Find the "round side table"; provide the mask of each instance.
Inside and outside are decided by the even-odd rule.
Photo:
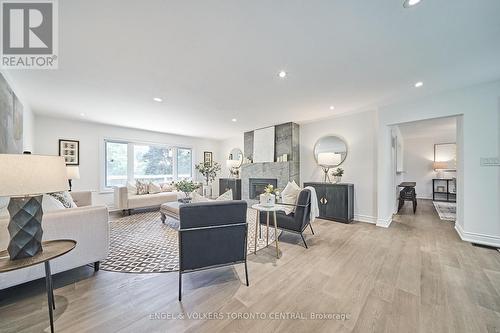
[[[10,260],[7,250],[0,251],[0,273],[12,271],[43,263],[45,267],[46,281],[46,286],[48,301],[50,325],[52,333],[54,332],[53,315],[53,311],[55,308],[55,304],[53,290],[52,277],[50,267],[50,260],[57,258],[69,252],[75,248],[77,242],[73,240],[68,240],[64,239],[62,240],[53,240],[42,242],[42,251],[32,257],[14,260]]]
[[[270,206],[264,206],[260,204],[255,204],[251,206],[251,208],[257,210],[256,224],[254,240],[255,240],[254,245],[254,252],[256,255],[257,245],[258,230],[260,223],[260,212],[267,212],[267,238],[266,242],[269,246],[269,227],[270,213],[273,212],[273,217],[275,233],[276,255],[279,260],[279,246],[278,237],[277,224],[276,211],[277,211],[283,208],[278,205]]]

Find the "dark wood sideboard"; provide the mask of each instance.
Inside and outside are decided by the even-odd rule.
[[[354,185],[347,183],[340,183],[336,184],[317,182],[304,182],[304,187],[310,186],[316,189],[320,214],[319,218],[331,220],[346,223],[350,223],[354,217]]]
[[[241,192],[241,179],[229,178],[220,178],[219,181],[219,195],[220,195],[232,188],[233,196],[233,200],[241,200],[242,195]]]

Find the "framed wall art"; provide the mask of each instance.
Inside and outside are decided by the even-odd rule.
[[[208,151],[204,152],[204,164],[207,165],[212,166],[213,164],[213,153],[211,152],[206,152]]]
[[[60,139],[59,142],[59,156],[63,156],[65,159],[66,165],[79,165],[79,141],[74,140],[70,140]]]

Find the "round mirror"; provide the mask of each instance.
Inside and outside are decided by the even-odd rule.
[[[335,167],[341,165],[344,161],[347,155],[347,145],[343,139],[336,136],[326,136],[319,139],[316,143],[314,147],[314,156],[318,165],[329,167]]]
[[[239,168],[241,165],[243,161],[243,155],[242,151],[238,148],[233,148],[230,152],[228,158],[228,160],[234,161],[233,163],[233,167]]]

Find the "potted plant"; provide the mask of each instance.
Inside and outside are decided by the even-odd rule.
[[[219,163],[215,162],[211,165],[207,163],[201,162],[195,166],[195,169],[202,174],[205,179],[205,183],[203,187],[203,192],[204,196],[210,196],[211,194],[211,188],[210,183],[214,181],[217,175],[217,174],[221,169],[221,167]]]
[[[341,179],[344,173],[344,171],[341,167],[338,168],[332,172],[332,174],[335,178],[335,183],[340,183],[341,181]]]
[[[275,205],[276,199],[276,195],[280,193],[279,192],[277,188],[276,190],[273,185],[270,184],[265,187],[264,191],[265,192],[260,195],[259,200],[260,198],[260,204],[263,206],[271,207]]]
[[[192,192],[199,188],[199,185],[190,180],[181,180],[174,184],[175,188],[185,194],[185,199],[182,201],[188,202],[192,199],[190,197]]]

